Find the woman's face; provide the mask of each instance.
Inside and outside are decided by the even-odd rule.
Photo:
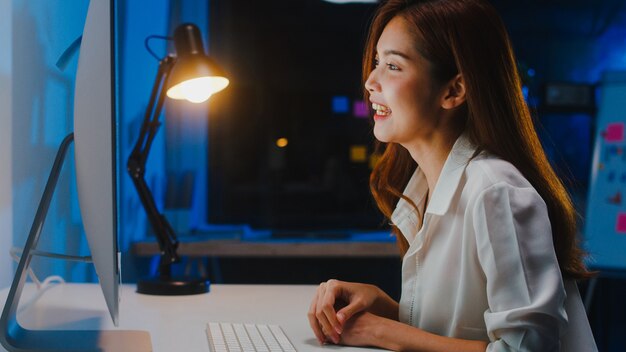
[[[376,65],[364,85],[370,94],[370,100],[375,111],[374,120],[374,135],[381,142],[395,142],[406,147],[420,140],[428,138],[438,125],[438,112],[442,111],[439,103],[440,89],[434,89],[442,85],[436,85],[431,76],[431,65],[417,50],[415,36],[409,32],[408,24],[402,17],[395,17],[385,27],[378,41],[376,49]]]

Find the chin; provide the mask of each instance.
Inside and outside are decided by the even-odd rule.
[[[380,142],[385,143],[393,142],[392,141],[388,133],[385,133],[385,131],[380,131],[380,129],[377,129],[376,126],[375,126],[373,130],[374,137]]]

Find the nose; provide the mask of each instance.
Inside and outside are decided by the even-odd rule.
[[[380,86],[375,76],[376,69],[374,68],[370,73],[365,83],[365,87],[367,91],[371,93],[375,91],[380,91]]]

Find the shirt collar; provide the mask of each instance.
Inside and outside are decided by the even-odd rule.
[[[469,161],[475,154],[477,147],[471,143],[466,134],[462,134],[455,142],[445,162],[433,193],[429,198],[430,199],[426,212],[436,215],[441,215],[445,214],[460,183],[461,178]],[[403,194],[419,205],[422,201],[428,188],[426,178],[421,170],[418,166],[413,175],[407,184]],[[405,217],[415,211],[408,203],[401,197],[391,218],[392,222],[397,224]]]
[[[477,149],[465,134],[462,134],[456,141],[452,148],[444,165],[427,208],[426,212],[437,215],[441,215],[445,214],[449,207],[453,197],[460,183],[461,178],[470,160],[474,155]]]
[[[418,167],[408,182],[403,193],[403,194],[414,202],[416,206],[420,207],[424,200],[425,195],[427,194],[428,188],[427,182],[424,174]],[[410,205],[404,198],[400,198],[392,214],[391,219],[392,223],[398,226],[412,214],[416,213],[417,209]],[[403,234],[408,233],[401,228]]]

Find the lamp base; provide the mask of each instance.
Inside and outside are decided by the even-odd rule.
[[[137,292],[142,294],[157,295],[189,295],[206,293],[210,291],[210,284],[209,280],[202,278],[186,276],[172,277],[155,276],[139,280],[137,286]]]

